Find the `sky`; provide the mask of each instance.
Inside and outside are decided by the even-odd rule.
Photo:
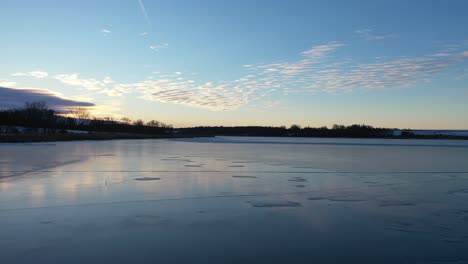
[[[73,106],[87,107],[94,116],[126,117],[148,121],[154,119],[179,127],[205,125],[260,125],[275,126],[296,124],[315,127],[337,124],[366,124],[380,127],[426,129],[468,129],[468,1],[462,0],[404,0],[303,1],[293,0],[242,0],[230,1],[208,0],[151,0],[40,0],[0,0],[0,108],[18,107],[26,101],[41,100],[64,113]]]

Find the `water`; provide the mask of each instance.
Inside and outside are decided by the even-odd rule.
[[[468,141],[361,139],[317,139],[218,137],[197,139],[89,141],[36,144],[0,144],[0,263],[96,263],[115,262],[138,263],[382,263],[468,263]]]

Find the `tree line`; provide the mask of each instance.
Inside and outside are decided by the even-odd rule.
[[[282,137],[288,136],[289,137],[344,137],[369,138],[392,137],[394,129],[384,128],[378,128],[367,125],[354,124],[349,126],[339,125],[333,125],[331,129],[324,126],[316,128],[312,127],[302,127],[298,125],[293,125],[288,128],[284,126],[276,127],[254,126],[246,126],[226,127],[222,126],[210,127],[203,126],[197,127],[177,129],[177,133],[182,134],[199,135],[214,135],[237,136],[259,136]]]
[[[66,115],[50,108],[45,102],[26,102],[23,108],[0,110],[0,125],[5,126],[18,126],[30,128],[41,128],[43,131],[52,133],[61,132],[65,132],[68,130],[82,130],[92,132],[134,133],[151,134],[172,134],[172,126],[156,120],[152,120],[146,123],[140,119],[133,121],[128,118],[122,118],[118,120],[112,117],[103,117],[105,118],[92,117],[86,108],[80,107],[71,108]]]
[[[78,107],[72,108],[65,114],[52,109],[44,102],[28,102],[21,108],[0,110],[0,132],[14,133],[19,131],[16,127],[32,128],[32,132],[40,128],[42,133],[65,133],[70,130],[77,130],[95,132],[125,133],[163,135],[194,136],[251,136],[274,137],[328,137],[337,138],[341,137],[356,138],[384,138],[388,137],[411,138],[441,138],[468,139],[468,137],[462,136],[432,135],[416,135],[409,130],[403,130],[400,136],[394,136],[395,129],[374,127],[362,124],[346,125],[334,125],[330,128],[326,127],[302,127],[298,125],[293,125],[289,127],[281,126],[237,126],[233,127],[217,126],[203,126],[174,129],[172,126],[156,120],[145,122],[141,119],[133,120],[125,117],[118,119],[111,117],[104,117],[100,118],[91,116],[86,108]]]

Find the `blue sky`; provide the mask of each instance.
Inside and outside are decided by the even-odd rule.
[[[179,126],[208,125],[289,125],[295,123],[305,126],[362,123],[378,126],[407,128],[468,129],[468,15],[468,2],[464,1],[249,1],[156,1],[142,0],[102,1],[35,1],[5,0],[0,4],[1,42],[0,86],[22,91],[3,90],[11,96],[2,98],[15,98],[18,104],[37,96],[67,103],[58,107],[65,109],[73,105],[86,105],[94,115],[150,119],[156,119]],[[11,106],[12,102],[0,102],[0,107]]]

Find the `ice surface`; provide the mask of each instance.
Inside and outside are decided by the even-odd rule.
[[[276,201],[249,201],[248,203],[252,205],[254,207],[298,207],[302,206],[300,203],[286,200],[278,200]]]
[[[379,206],[383,207],[398,206],[413,206],[414,204],[410,202],[400,201],[383,201],[381,202],[380,202]]]
[[[308,180],[301,177],[296,177],[298,176],[294,177],[290,179],[288,179],[288,181],[297,182],[308,182],[306,181]]]
[[[141,178],[136,178],[133,180],[142,181],[149,181],[160,180],[160,178],[156,177],[139,177]]]
[[[219,137],[213,138],[165,140],[132,140],[63,142],[40,144],[0,144],[0,263],[116,263],[223,263],[466,263],[468,259],[468,161],[468,141],[440,140],[331,139]]]

